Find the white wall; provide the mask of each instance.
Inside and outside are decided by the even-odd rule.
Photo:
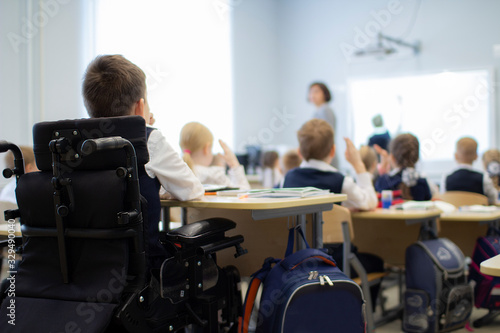
[[[93,1],[77,0],[29,0],[25,1],[11,0],[1,0],[0,5],[0,74],[0,139],[8,140],[17,144],[32,145],[32,125],[39,121],[81,118],[85,113],[80,91],[82,78],[86,63],[90,60],[92,43],[89,43],[92,31],[86,23],[91,17]],[[3,167],[3,156],[0,156],[0,167]],[[6,181],[0,176],[0,185]]]
[[[232,33],[231,39],[233,47],[232,63],[233,69],[233,101],[236,150],[243,151],[246,144],[258,144],[263,145],[276,142],[276,133],[284,129],[276,118],[276,113],[282,114],[283,106],[279,97],[279,69],[278,10],[278,2],[274,0],[252,0],[250,1],[232,1],[231,13]]]
[[[333,107],[337,116],[337,140],[345,135],[350,135],[352,128],[348,113],[347,82],[351,78],[382,77],[454,70],[489,68],[497,69],[500,64],[500,59],[493,56],[492,45],[499,42],[500,22],[498,18],[500,2],[492,0],[423,0],[417,14],[414,26],[403,38],[409,41],[421,40],[423,52],[417,57],[410,57],[381,61],[348,61],[339,47],[346,44],[356,46],[356,29],[365,30],[375,20],[371,13],[387,9],[391,0],[361,0],[357,1],[323,0],[306,1],[300,0],[277,0],[278,32],[271,30],[277,26],[268,25],[266,35],[277,36],[278,71],[265,72],[253,67],[241,67],[235,69],[235,75],[254,72],[260,73],[257,82],[275,81],[277,76],[278,96],[276,105],[286,105],[291,112],[297,115],[291,122],[290,129],[275,135],[272,143],[296,144],[295,131],[305,120],[309,119],[314,108],[306,102],[307,85],[315,80],[325,81],[332,89],[334,96]],[[400,0],[400,13],[393,15],[381,32],[398,38],[409,27],[418,0]],[[264,91],[261,96],[255,95],[256,91],[248,92],[238,85],[235,89],[236,105],[245,99],[247,109],[255,108],[261,98],[267,100],[273,92]],[[264,49],[268,46],[257,39],[240,39],[235,41],[235,54],[249,58],[252,54],[241,54],[238,49]],[[268,5],[259,3],[245,13],[247,1],[233,11],[235,18],[252,16],[259,17]],[[262,123],[254,122],[236,122],[236,131],[258,131]],[[235,34],[243,34],[240,30],[248,27],[235,24]],[[340,142],[340,154],[345,146]],[[498,90],[494,94],[498,101]],[[497,121],[496,131],[500,128]],[[500,142],[497,135],[497,147]],[[246,62],[240,58],[240,63]],[[260,12],[256,7],[261,6]]]

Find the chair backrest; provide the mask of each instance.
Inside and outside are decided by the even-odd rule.
[[[342,229],[342,222],[348,222],[351,239],[351,242],[354,238],[354,231],[352,223],[351,214],[348,208],[338,205],[334,205],[333,209],[329,211],[323,212],[323,243],[343,243],[344,241]]]
[[[4,211],[8,210],[12,210],[17,209],[17,205],[11,202],[5,201],[0,201],[0,224],[2,223],[6,223],[4,216]]]
[[[469,205],[488,205],[488,198],[484,195],[476,193],[471,192],[459,191],[449,191],[439,195],[438,198],[453,205],[457,207]]]

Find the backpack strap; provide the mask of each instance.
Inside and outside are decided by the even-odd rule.
[[[294,244],[294,240],[295,230],[297,230],[297,231],[302,238],[308,250],[310,247],[308,243],[300,225],[297,226],[289,229],[289,234],[287,248],[285,254],[285,258],[292,254],[293,252]]]
[[[240,317],[238,331],[238,333],[248,333],[249,324],[250,324],[251,315],[253,311],[258,290],[262,282],[264,281],[271,270],[273,265],[279,262],[281,260],[270,257],[265,260],[263,265],[260,270],[253,274],[245,297],[245,301],[243,305],[243,317]]]

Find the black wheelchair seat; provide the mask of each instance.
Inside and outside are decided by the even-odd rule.
[[[0,140],[0,153],[9,150],[14,151],[16,167],[3,175],[16,175],[17,181],[16,193],[19,209],[8,214],[20,216],[22,235],[22,258],[16,276],[16,295],[4,297],[0,307],[0,327],[2,332],[53,332],[70,331],[97,332],[173,332],[194,323],[204,332],[235,329],[241,309],[241,298],[237,290],[239,276],[233,267],[221,268],[216,263],[216,251],[235,246],[237,256],[246,252],[240,246],[243,236],[226,237],[225,232],[233,228],[235,223],[225,219],[212,219],[190,224],[163,236],[164,246],[172,251],[171,257],[166,257],[159,274],[150,274],[146,271],[147,245],[144,222],[147,205],[139,193],[138,169],[149,161],[145,123],[142,117],[126,117],[68,120],[35,124],[33,132],[35,157],[39,172],[24,174],[22,155],[16,146]],[[14,301],[16,305],[16,327],[7,323],[8,307]],[[222,323],[217,314],[222,310]]]

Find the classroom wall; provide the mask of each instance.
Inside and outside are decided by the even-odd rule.
[[[234,136],[236,150],[240,152],[244,151],[245,145],[264,145],[277,142],[277,134],[285,129],[283,121],[277,119],[283,115],[283,105],[280,100],[279,93],[279,45],[278,32],[279,4],[277,0],[254,0],[250,1],[230,1],[231,19],[232,65],[234,125]]]
[[[82,77],[86,63],[90,60],[92,48],[92,30],[88,22],[91,16],[93,2],[82,0],[29,0],[25,1],[11,0],[1,0],[0,5],[0,95],[0,138],[24,145],[32,145],[32,125],[40,121],[80,118],[86,115],[80,91]],[[3,158],[0,156],[0,168],[3,168]],[[6,181],[0,176],[0,187]]]
[[[0,119],[0,132],[2,138],[21,144],[32,144],[31,129],[33,124],[39,121],[82,117],[85,113],[80,92],[85,63],[90,59],[92,43],[88,43],[92,32],[87,23],[92,7],[90,1],[78,0],[45,0],[40,2],[36,0],[21,1],[13,0],[2,0],[0,4],[0,70],[2,74],[0,78]]]
[[[499,43],[500,21],[498,17],[500,2],[492,0],[422,0],[413,28],[405,33],[412,21],[412,16],[419,1],[413,0],[402,0],[395,4],[388,0],[361,0],[354,2],[335,0],[304,1],[300,0],[277,0],[277,31],[268,31],[270,35],[277,34],[278,70],[264,73],[253,67],[242,68],[236,63],[235,73],[247,73],[257,70],[261,76],[260,81],[274,81],[273,75],[277,75],[278,97],[277,104],[286,106],[296,117],[290,121],[290,130],[275,134],[272,143],[296,143],[295,130],[306,120],[310,118],[314,108],[306,102],[307,85],[314,80],[323,80],[332,88],[335,98],[332,105],[337,116],[337,141],[352,132],[353,126],[348,114],[347,81],[352,78],[380,77],[424,73],[447,70],[462,70],[481,68],[497,68],[500,64],[500,58],[493,56],[493,44]],[[417,57],[400,57],[393,60],[348,61],[340,47],[347,44],[355,46],[360,30],[365,31],[375,20],[373,12],[387,11],[389,6],[396,6],[398,14],[393,14],[381,32],[398,38],[405,32],[404,39],[412,42],[418,39],[422,42],[422,53]],[[247,93],[243,87],[235,87],[235,105],[246,99],[246,109],[256,109],[256,116],[263,114],[258,105],[259,98],[249,99],[250,94],[255,98],[254,91]],[[247,11],[247,1],[233,11],[235,18],[257,15],[265,11],[265,6],[260,2]],[[265,45],[258,39],[236,39],[233,48],[264,49]],[[258,131],[257,123],[237,123],[235,132],[252,127]],[[235,34],[239,34],[245,26],[235,25]],[[344,151],[344,144],[340,142],[339,153]],[[271,91],[262,95],[269,99]],[[257,11],[256,6],[262,6],[262,11]],[[497,121],[496,132],[500,128]],[[500,143],[497,135],[497,148]],[[499,97],[496,90],[495,99]],[[498,105],[495,110],[498,115]]]

